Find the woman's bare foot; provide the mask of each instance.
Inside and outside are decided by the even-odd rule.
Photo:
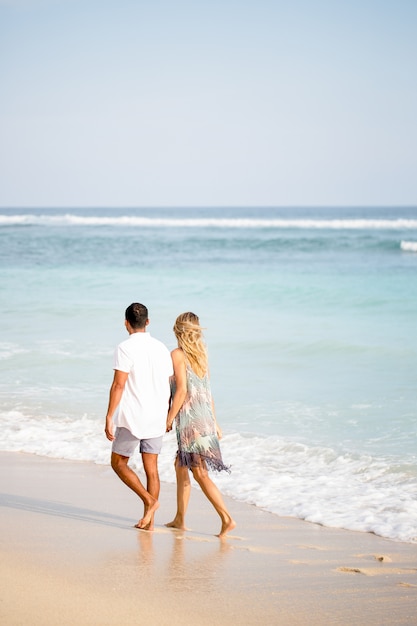
[[[176,517],[173,521],[165,524],[166,527],[175,529],[180,530],[187,530],[186,526],[185,526],[184,522],[180,522]]]
[[[231,518],[229,518],[228,521],[223,521],[222,526],[220,533],[216,536],[220,538],[224,537],[229,531],[233,530],[236,526],[236,522]]]
[[[135,527],[142,530],[152,530],[153,528],[153,516],[156,511],[160,505],[158,500],[154,499],[153,504],[145,508],[145,512],[143,518],[139,520]],[[149,528],[150,525],[152,528]]]

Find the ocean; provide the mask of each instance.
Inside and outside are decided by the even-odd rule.
[[[399,541],[417,542],[417,208],[350,208],[83,209],[0,209],[0,412],[1,420],[0,449],[108,465],[111,446],[103,434],[115,345],[125,338],[124,310],[134,300],[149,307],[151,334],[173,349],[176,345],[172,327],[177,314],[189,310],[198,314],[205,329],[218,420],[223,429],[222,450],[225,463],[231,465],[231,474],[212,475],[223,493],[281,516],[292,516],[327,526],[370,532]],[[160,461],[161,479],[174,484],[175,434],[166,434]],[[133,466],[142,467],[138,455]]]

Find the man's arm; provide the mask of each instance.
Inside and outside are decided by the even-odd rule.
[[[105,431],[106,437],[112,442],[115,438],[113,432],[113,427],[112,418],[120,402],[126,382],[128,377],[128,373],[118,370],[114,370],[114,378],[110,389],[109,398],[109,402],[106,416]]]

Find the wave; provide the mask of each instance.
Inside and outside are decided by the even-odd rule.
[[[417,242],[413,241],[401,241],[401,249],[405,251],[413,252],[417,252]]]
[[[232,474],[215,474],[213,478],[223,493],[239,501],[255,505],[277,515],[295,517],[326,526],[374,533],[391,539],[408,542],[417,542],[417,524],[415,495],[417,484],[417,469],[413,461],[404,461],[400,464],[392,459],[344,452],[320,446],[311,446],[273,436],[264,437],[230,432],[222,437],[222,451],[225,462],[232,465]],[[103,464],[109,464],[110,446],[103,433],[102,421],[85,415],[78,419],[29,416],[15,410],[2,413],[2,437],[0,451],[23,452],[77,461],[87,461]],[[164,482],[175,483],[173,464],[176,448],[176,438],[172,433],[164,437],[164,445],[159,460],[160,477]],[[140,460],[138,455],[130,461],[135,469],[142,471]]]
[[[122,226],[145,228],[200,228],[239,229],[291,229],[354,230],[408,230],[417,229],[417,219],[398,218],[394,219],[369,219],[361,218],[339,219],[276,218],[272,219],[264,218],[170,218],[134,216],[82,216],[73,214],[57,215],[35,215],[31,214],[9,215],[2,214],[0,218],[0,226]]]

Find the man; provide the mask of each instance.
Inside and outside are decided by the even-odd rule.
[[[169,406],[170,390],[169,378],[173,373],[172,361],[169,351],[163,343],[153,338],[145,329],[149,322],[147,309],[143,304],[133,303],[125,311],[125,325],[130,337],[118,345],[115,352],[114,365],[114,377],[111,387],[105,427],[106,436],[112,442],[111,466],[122,481],[140,497],[144,504],[144,514],[135,527],[146,530],[154,530],[154,514],[159,506],[158,500],[160,488],[158,468],[158,455],[161,451],[163,436],[166,430],[166,419]],[[135,472],[128,465],[129,458],[133,455],[139,444],[147,482],[146,490]]]

